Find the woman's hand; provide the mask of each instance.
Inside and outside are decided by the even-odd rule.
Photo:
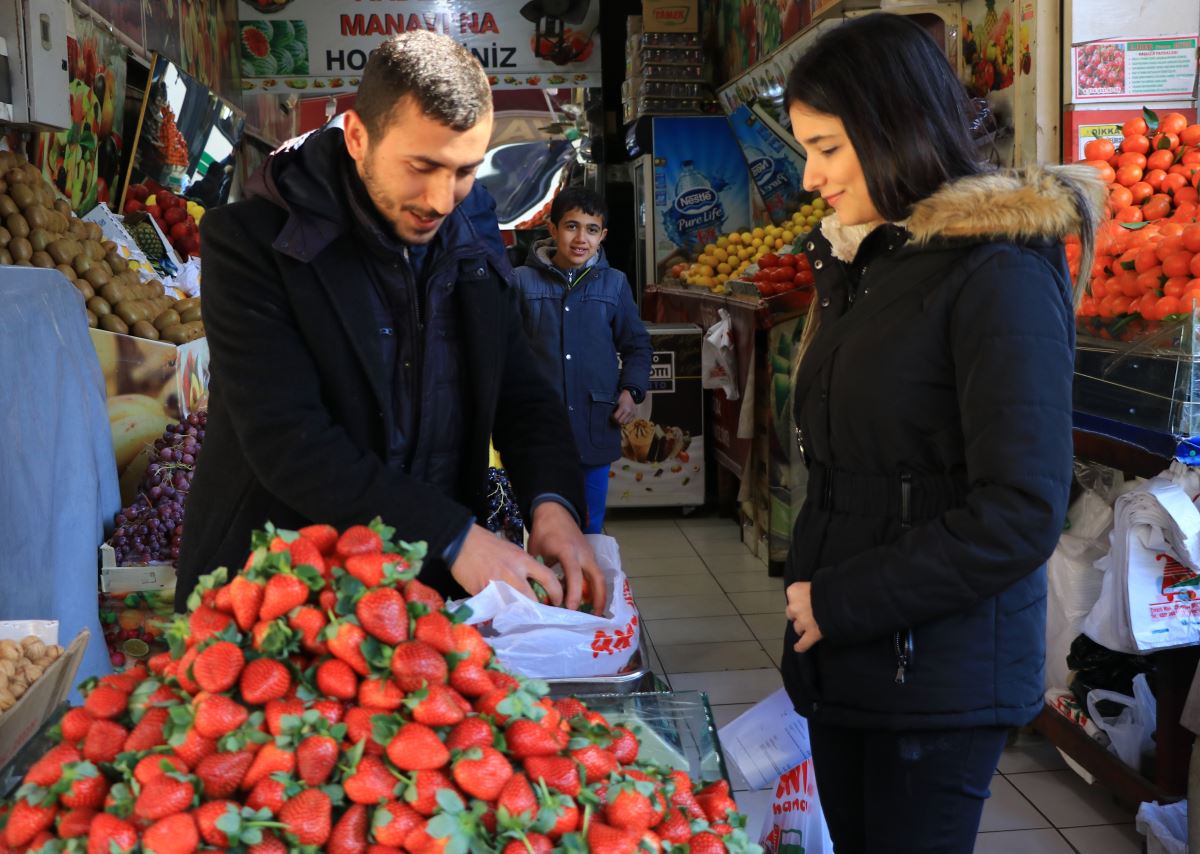
[[[793,647],[796,652],[803,653],[812,648],[822,637],[821,631],[816,622],[812,609],[811,582],[797,582],[787,586],[786,593],[788,602],[786,613],[799,638]]]

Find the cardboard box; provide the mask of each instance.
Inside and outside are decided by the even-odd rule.
[[[642,26],[645,32],[670,32],[691,33],[699,31],[699,0],[643,0]]]
[[[83,629],[64,652],[26,692],[16,704],[6,712],[0,714],[0,768],[6,766],[26,742],[36,734],[70,693],[90,635],[88,629]]]
[[[163,635],[174,617],[176,570],[169,562],[137,566],[117,566],[114,548],[105,543],[101,548],[101,583],[99,601],[99,616],[110,658],[115,669],[123,669],[152,654],[167,650]]]

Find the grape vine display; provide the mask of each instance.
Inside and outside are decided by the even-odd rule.
[[[177,561],[183,532],[184,506],[204,438],[207,418],[206,412],[201,411],[190,415],[178,424],[168,425],[162,437],[155,441],[151,459],[133,504],[121,510],[115,517],[116,528],[110,541],[115,551],[118,564],[122,565]]]

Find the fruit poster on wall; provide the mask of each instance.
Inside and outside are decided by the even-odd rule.
[[[719,18],[717,34],[720,50],[719,79],[725,81],[732,80],[758,61],[757,10],[754,0],[719,0]]]
[[[999,0],[1002,8],[998,14],[996,7],[997,0],[984,0],[981,16],[978,2],[964,3],[962,29],[962,54],[969,76],[968,87],[973,97],[986,97],[989,93],[1010,88],[1015,80],[1016,67],[1014,61],[1014,31],[1011,1]]]
[[[759,43],[758,55],[765,57],[797,33],[811,21],[810,0],[766,0],[758,4],[756,27]]]
[[[1188,35],[1134,40],[1106,40],[1074,45],[1072,49],[1073,101],[1111,101],[1193,97],[1197,68],[1197,35]]]
[[[75,38],[68,38],[69,95],[72,124],[67,131],[40,134],[36,137],[34,162],[66,198],[76,212],[84,214],[99,202],[107,202],[118,179],[123,142],[120,133],[123,115],[126,62],[125,47],[108,32],[95,26],[90,17],[78,16],[75,21]]]
[[[528,4],[455,0],[409,0],[401,4],[362,3],[357,0],[241,0],[239,42],[242,85],[246,90],[338,92],[356,89],[369,52],[390,36],[414,30],[426,30],[446,34],[467,47],[488,72],[492,85],[500,88],[556,86],[600,86],[599,0],[576,1],[564,15],[563,43],[537,35],[539,4]],[[558,53],[559,62],[551,61],[550,53]]]
[[[143,44],[144,30],[141,2],[131,2],[127,0],[87,0],[86,4],[107,21],[112,24],[114,28],[121,31],[136,43]],[[154,0],[160,4],[163,0]]]
[[[178,0],[141,0],[145,30],[145,43],[147,50],[174,59],[180,59],[180,28]]]
[[[237,9],[235,0],[178,0],[180,24],[180,51],[178,59],[182,68],[206,86],[229,97],[236,94],[240,69],[235,68],[237,57],[235,42]]]

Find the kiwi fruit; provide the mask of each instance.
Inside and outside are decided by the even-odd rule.
[[[89,283],[81,279],[72,281],[73,286],[78,290],[86,301],[90,300],[95,296],[95,292]]]
[[[125,300],[114,305],[114,312],[132,327],[132,325],[140,321],[146,321],[148,316],[148,311],[138,300]]]
[[[129,326],[118,316],[112,313],[99,316],[99,327],[104,330],[116,333],[125,334],[129,334]]]
[[[55,260],[56,264],[67,265],[72,260],[74,256],[70,251],[71,247],[66,239],[58,238],[47,245],[46,249]]]
[[[34,189],[29,185],[24,182],[10,185],[9,195],[18,208],[24,209],[35,202],[35,196]]]
[[[149,322],[145,320],[140,320],[130,325],[130,332],[134,335],[138,337],[150,340],[159,340],[160,336],[159,331]]]
[[[160,332],[171,326],[181,324],[181,319],[179,314],[173,309],[166,309],[157,315],[153,320],[153,324]]]
[[[174,306],[175,310],[181,313],[190,308],[199,306],[199,297],[192,297],[176,301]]]
[[[52,240],[50,233],[41,226],[32,230],[28,238],[35,251],[45,251]]]
[[[8,245],[8,249],[15,262],[30,261],[33,251],[32,246],[27,238],[22,236],[12,238]]]
[[[71,206],[63,199],[56,199],[53,204],[55,210],[66,218],[70,218],[72,213]]]
[[[49,218],[48,213],[45,208],[38,204],[33,204],[24,209],[23,214],[32,230],[39,229],[43,229],[49,224]]]
[[[13,265],[14,260],[6,247],[0,247],[0,265]]]
[[[30,261],[36,267],[49,269],[55,266],[53,260],[49,254],[41,250],[35,250],[32,254]]]
[[[87,320],[88,328],[98,328],[98,317],[89,309],[85,309]]]
[[[201,311],[199,305],[184,309],[179,315],[181,320],[184,324],[200,321],[201,319]]]
[[[70,281],[73,283],[78,281],[77,277],[73,268],[66,264],[56,264],[56,269]]]
[[[78,275],[82,276],[90,270],[92,265],[91,259],[84,253],[80,252],[75,257],[72,265]]]
[[[6,217],[14,213],[19,213],[19,208],[9,194],[0,195],[0,217]]]
[[[100,318],[111,313],[111,305],[99,295],[91,297],[87,301],[87,307]]]
[[[110,276],[100,267],[94,264],[82,275],[95,287],[102,288],[110,282]]]
[[[106,299],[109,303],[115,307],[117,303],[122,302],[130,298],[126,288],[119,284],[111,281],[97,287],[94,282],[89,282],[96,288],[98,293]]]
[[[123,258],[114,250],[110,250],[107,254],[105,260],[114,274],[119,274],[124,272],[129,269],[127,261]]]
[[[2,225],[0,225],[0,246],[6,247],[11,240],[12,236],[8,229]]]
[[[14,213],[7,216],[5,220],[5,224],[10,233],[15,237],[27,238],[30,232],[29,226],[23,215],[19,213]]]
[[[182,324],[173,324],[160,330],[160,338],[173,344],[180,345],[188,342],[188,329]]]

